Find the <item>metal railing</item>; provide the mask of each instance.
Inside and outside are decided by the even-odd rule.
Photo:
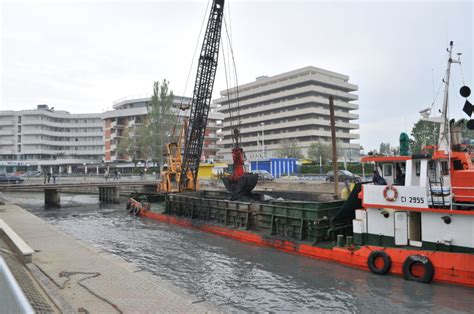
[[[33,309],[27,299],[25,295],[21,289],[3,258],[0,255],[0,313],[34,313]]]

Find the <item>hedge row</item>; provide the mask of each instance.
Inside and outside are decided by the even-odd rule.
[[[307,165],[302,165],[301,169],[301,173],[304,174],[319,174],[320,172],[320,166],[318,165],[309,165],[305,164]],[[353,174],[362,175],[362,166],[361,162],[356,164],[347,164],[347,171],[349,171],[353,173]],[[374,169],[374,165],[372,164],[364,164],[364,170],[366,175],[370,175],[373,171]],[[329,171],[333,169],[332,165],[326,165],[322,167],[322,173],[325,174]],[[343,163],[338,163],[338,169],[344,170],[345,168]]]

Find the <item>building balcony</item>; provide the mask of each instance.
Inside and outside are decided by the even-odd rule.
[[[305,137],[313,136],[325,138],[331,138],[331,132],[322,130],[304,130],[306,131],[301,131],[287,132],[275,134],[265,134],[264,141],[277,140],[281,140],[285,139],[293,141],[298,140],[298,138]],[[348,139],[350,140],[355,139],[359,139],[359,134],[353,133],[340,132],[336,132],[336,137],[340,139]],[[261,141],[263,137],[259,136],[248,136],[242,135],[241,142],[245,147],[245,143]],[[232,144],[232,139],[228,136],[220,142],[225,145]]]
[[[21,122],[23,126],[28,125],[34,125],[51,127],[62,128],[73,130],[76,128],[83,128],[81,129],[88,128],[98,128],[102,129],[103,125],[101,120],[95,123],[78,123],[66,122],[68,123],[60,122],[54,122],[46,120],[29,120],[25,119]]]
[[[216,144],[210,144],[208,145],[204,145],[203,148],[205,150],[217,150],[218,148]]]
[[[319,114],[329,116],[329,106],[327,98],[316,96],[306,96],[288,100],[284,100],[280,102],[274,102],[263,104],[257,104],[254,106],[248,106],[245,108],[240,108],[240,117],[246,121],[247,119],[257,117],[260,112],[264,116],[260,119],[264,120],[270,116],[281,114],[291,114],[293,115],[297,112],[305,110],[310,110],[314,112],[318,111]],[[358,109],[358,104],[351,104],[344,102],[335,101],[335,115],[342,117],[349,117],[350,113],[343,112],[340,108],[348,109],[349,111]],[[305,107],[308,103],[313,105],[308,108],[295,109],[300,105]],[[237,117],[237,109],[232,109],[232,115]],[[223,107],[222,111],[228,114],[228,110]],[[276,113],[271,113],[277,110],[281,111]]]
[[[39,135],[39,134],[48,136],[61,137],[69,137],[67,138],[76,137],[103,137],[103,134],[104,135],[102,131],[84,132],[74,132],[74,129],[68,131],[70,131],[71,132],[60,131],[56,131],[44,130],[33,128],[27,128],[23,127],[22,132],[23,135]]]
[[[335,97],[335,105],[336,107],[338,102],[350,109],[355,110],[354,105],[347,103],[358,99],[357,95],[347,93],[342,91],[336,90],[321,86],[310,85],[310,86],[297,87],[282,91],[278,91],[268,94],[260,95],[240,101],[239,104],[240,110],[242,110],[255,107],[262,103],[293,98],[310,93],[317,93],[318,95],[311,96],[320,98],[326,104],[328,104],[328,96],[331,95]],[[229,111],[226,98],[217,99],[217,103],[221,104],[222,106],[219,111],[223,113]],[[276,89],[273,86],[270,90]],[[239,96],[243,97],[242,94]]]
[[[4,119],[0,120],[0,126],[14,126],[15,124],[16,123],[12,120],[7,120]]]
[[[307,72],[313,67],[307,67],[307,68],[280,74],[267,78],[239,86],[239,96],[244,97],[265,91],[268,91],[274,89],[280,89],[289,86],[311,82],[316,85],[329,85],[333,88],[347,92],[353,92],[358,90],[358,86],[348,82],[349,77],[347,76],[336,73],[318,73],[321,69],[313,68],[313,73],[309,74]],[[222,96],[219,100],[227,98],[227,91],[225,90],[220,92]],[[230,93],[235,99],[236,88],[230,89]]]
[[[16,154],[16,150],[14,149],[7,149],[2,147],[2,150],[1,148],[0,153],[1,155]]]
[[[294,121],[283,121],[275,122],[271,120],[286,118],[291,118],[291,115],[286,115],[288,116],[278,114],[277,117],[272,116],[267,118],[264,122],[265,123],[263,129],[260,123],[254,121],[258,119],[257,121],[262,119],[262,117],[251,119],[246,120],[241,126],[241,134],[246,133],[253,132],[257,132],[261,133],[263,131],[268,132],[274,130],[283,130],[287,129],[291,127],[299,127],[307,125],[330,126],[330,122],[329,119],[317,118],[309,118],[308,114],[298,114]],[[336,121],[336,128],[353,129],[359,129],[359,124]],[[230,128],[230,123],[226,122],[223,131],[225,135],[229,135],[231,131]],[[260,125],[250,127],[247,125],[245,125],[249,123],[257,123]]]
[[[13,129],[9,129],[11,130],[0,130],[0,136],[10,136],[15,134]]]
[[[121,122],[113,121],[111,124],[111,128],[114,129],[123,129],[125,126],[123,122]]]
[[[64,150],[42,149],[32,149],[24,148],[21,153],[24,154],[41,154],[55,156],[61,155],[70,156],[98,156],[97,158],[104,155],[105,153],[104,149],[90,150]]]
[[[0,145],[14,145],[15,143],[16,142],[12,139],[10,140],[6,139],[4,140],[0,140]]]
[[[18,144],[29,145],[40,145],[61,146],[77,147],[90,146],[103,146],[104,144],[103,140],[99,141],[54,141],[42,139],[28,139],[24,138],[22,142]]]

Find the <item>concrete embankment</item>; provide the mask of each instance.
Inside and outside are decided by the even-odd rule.
[[[74,239],[36,216],[16,205],[0,205],[0,216],[28,245],[35,250],[32,260],[28,267],[47,293],[63,312],[117,313],[170,312],[219,312],[213,306],[199,300],[161,279],[147,272],[121,260],[81,241]]]

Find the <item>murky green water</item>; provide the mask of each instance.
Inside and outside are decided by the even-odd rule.
[[[120,257],[169,281],[202,299],[231,311],[312,312],[328,311],[339,312],[399,313],[404,312],[474,312],[474,289],[437,284],[426,285],[409,282],[394,276],[377,276],[364,271],[326,262],[242,243],[210,234],[131,216],[124,209],[124,205],[99,205],[97,196],[83,195],[61,195],[63,208],[44,210],[43,195],[39,193],[7,193],[5,198],[22,206],[75,237]]]

